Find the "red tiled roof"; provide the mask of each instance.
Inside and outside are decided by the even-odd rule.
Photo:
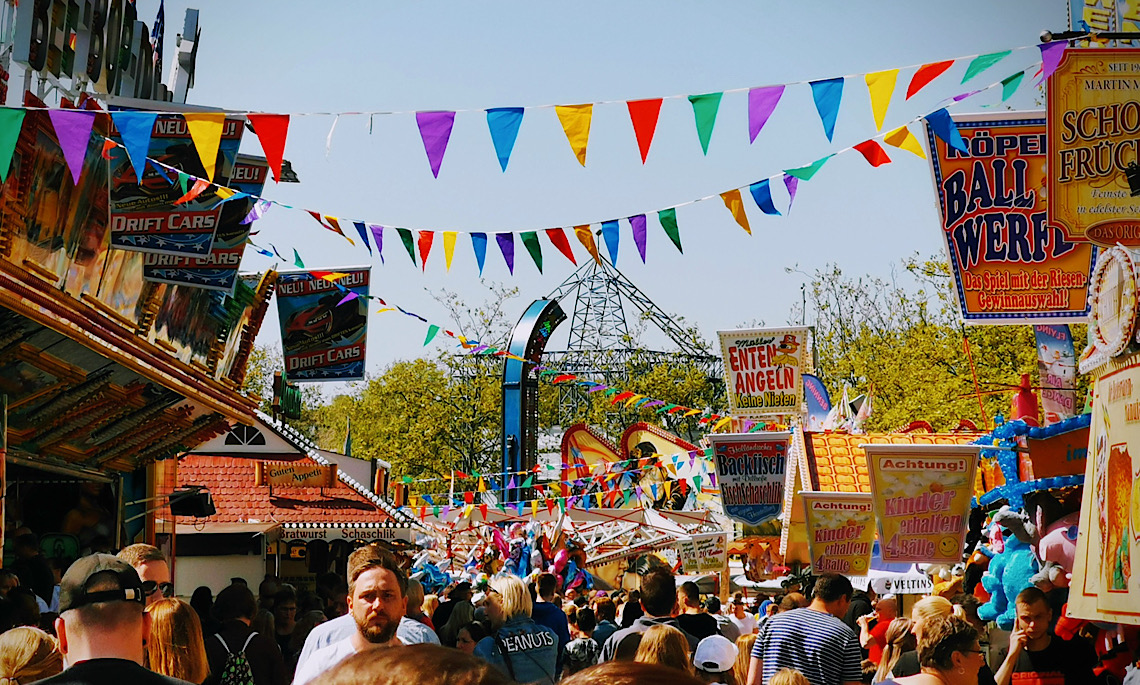
[[[386,523],[394,521],[393,517],[382,510],[353,488],[338,480],[335,487],[321,489],[314,487],[273,487],[271,496],[269,486],[254,486],[256,460],[244,458],[189,455],[179,460],[177,472],[178,485],[203,485],[210,491],[217,513],[208,520],[219,523],[255,522],[310,523],[329,525],[348,523]],[[317,465],[315,460],[305,458],[295,463]]]
[[[806,433],[805,445],[812,490],[828,492],[871,492],[866,456],[860,445],[865,444],[917,444],[958,445],[970,443],[980,437],[980,433],[935,434],[923,433],[856,434],[829,433]]]

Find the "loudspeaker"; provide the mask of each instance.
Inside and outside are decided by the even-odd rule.
[[[173,490],[169,496],[169,506],[172,515],[181,516],[190,516],[198,518],[204,518],[217,514],[210,491],[195,487],[183,487]]]

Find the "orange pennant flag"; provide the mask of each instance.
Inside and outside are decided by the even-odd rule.
[[[434,232],[428,231],[418,231],[418,244],[421,261],[421,267],[426,272],[426,261],[431,249],[434,236]]]
[[[576,236],[596,262],[600,264],[600,259],[598,251],[590,225],[574,226]]]
[[[225,112],[209,112],[191,113],[183,113],[188,130],[196,148],[208,179],[213,180],[218,152],[226,117]]]
[[[748,219],[739,189],[736,189],[721,193],[722,200],[737,222],[747,233],[751,235],[751,231]]]
[[[186,203],[196,198],[211,185],[210,183],[204,179],[196,179],[190,189],[180,198],[172,203],[175,205]]]
[[[340,227],[338,218],[327,215],[323,216],[327,223],[332,229],[346,239],[350,244],[355,245],[354,241],[345,234]]]

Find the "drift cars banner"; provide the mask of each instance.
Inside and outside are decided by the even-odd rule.
[[[220,200],[212,185],[192,200],[175,205],[193,186],[193,181],[187,182],[185,190],[178,180],[178,174],[148,163],[140,183],[125,149],[117,146],[109,150],[109,194],[111,229],[110,245],[119,249],[175,255],[208,256],[225,205],[219,205]],[[197,150],[181,115],[158,115],[153,128],[148,157],[200,178],[207,177]],[[225,119],[213,181],[223,186],[229,183],[243,129],[240,119]]]
[[[952,271],[962,318],[966,323],[993,324],[1082,321],[1089,314],[1088,289],[1097,248],[1064,240],[1062,231],[1047,223],[1047,197],[1043,191],[1047,159],[1045,118],[993,114],[953,116],[968,149],[967,153],[951,147],[926,127],[935,189],[939,199],[942,233]]]
[[[1041,397],[1046,426],[1074,416],[1078,413],[1075,385],[1076,365],[1074,346],[1071,333],[1068,325],[1037,325],[1035,330],[1038,358],[1039,377],[1042,384]]]
[[[869,570],[876,530],[872,495],[864,493],[839,493],[804,491],[800,493],[804,503],[812,572],[817,574],[827,572],[860,576],[865,575]]]
[[[225,201],[220,207],[219,219],[209,254],[201,257],[147,253],[144,260],[144,278],[149,281],[179,284],[233,293],[245,247],[253,222],[243,223],[253,206],[254,200],[240,197]],[[248,195],[260,196],[269,173],[268,165],[264,158],[239,154],[228,187]]]
[[[967,445],[899,445],[867,444],[861,446],[866,453],[878,525],[882,558],[884,562],[956,564],[960,561],[971,507],[971,498],[980,447]]]
[[[336,273],[345,275],[337,279],[316,277],[310,271],[280,272],[276,292],[281,330],[286,376],[293,381],[342,381],[363,379],[365,364],[365,344],[367,321],[367,299],[371,267],[342,269]]]
[[[713,460],[725,515],[735,520],[752,525],[758,525],[775,518],[780,514],[783,506],[785,477],[790,433],[786,432],[740,434],[711,434],[707,437],[713,449]]]
[[[791,328],[718,331],[723,358],[730,411],[734,416],[753,417],[777,414],[799,414],[803,400],[803,384],[801,376],[807,349],[808,328]]]
[[[699,534],[678,540],[676,546],[679,559],[682,565],[682,573],[695,575],[721,572],[727,568],[727,533],[717,533]]]

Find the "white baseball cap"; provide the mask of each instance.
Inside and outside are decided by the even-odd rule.
[[[738,650],[734,643],[722,635],[712,635],[701,640],[694,653],[693,661],[695,668],[712,673],[718,673],[728,671],[733,669],[738,654]]]

